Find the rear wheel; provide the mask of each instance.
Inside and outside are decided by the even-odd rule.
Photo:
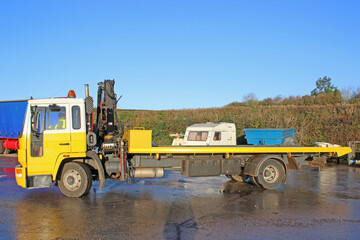
[[[262,163],[260,167],[259,173],[257,178],[255,178],[255,181],[259,183],[260,185],[266,189],[274,189],[280,185],[282,183],[285,176],[285,171],[283,165],[278,161],[274,159],[269,159]]]
[[[5,150],[5,148],[3,144],[3,141],[0,140],[0,154],[3,154]]]
[[[89,168],[86,164],[78,162],[71,162],[65,164],[62,170],[60,180],[58,180],[58,185],[61,191],[65,196],[70,197],[80,197],[86,195],[89,191],[91,187],[92,183],[92,177],[91,172]]]

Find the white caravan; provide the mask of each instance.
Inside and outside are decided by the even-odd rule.
[[[209,122],[207,123],[200,123],[192,125],[187,128],[185,133],[184,138],[179,138],[182,136],[179,134],[173,134],[170,136],[176,137],[173,141],[172,145],[175,146],[209,146],[207,145],[214,146],[236,146],[236,128],[234,123],[224,123],[226,122],[216,123]]]

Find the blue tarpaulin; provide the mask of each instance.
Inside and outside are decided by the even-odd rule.
[[[0,137],[3,138],[18,138],[21,134],[22,129],[24,121],[27,106],[27,102],[28,101],[25,100],[21,101],[12,101],[0,102]]]

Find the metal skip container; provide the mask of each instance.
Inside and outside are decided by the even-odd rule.
[[[287,129],[242,129],[245,133],[245,140],[246,138],[248,144],[257,145],[294,145],[295,136],[295,132],[294,128],[289,128]]]

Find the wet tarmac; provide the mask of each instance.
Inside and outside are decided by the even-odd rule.
[[[89,195],[79,199],[65,198],[57,188],[27,190],[17,186],[14,177],[13,169],[18,159],[14,156],[0,156],[0,239],[187,239],[336,239],[359,239],[360,227],[360,168],[341,165],[333,165],[322,168],[303,167],[301,171],[290,171],[287,183],[274,190],[264,190],[246,183],[238,183],[228,180],[225,176],[204,178],[187,178],[176,172],[167,172],[164,178],[154,179],[134,179],[131,184],[114,180],[107,180],[103,191],[96,190],[99,184],[95,182]]]

